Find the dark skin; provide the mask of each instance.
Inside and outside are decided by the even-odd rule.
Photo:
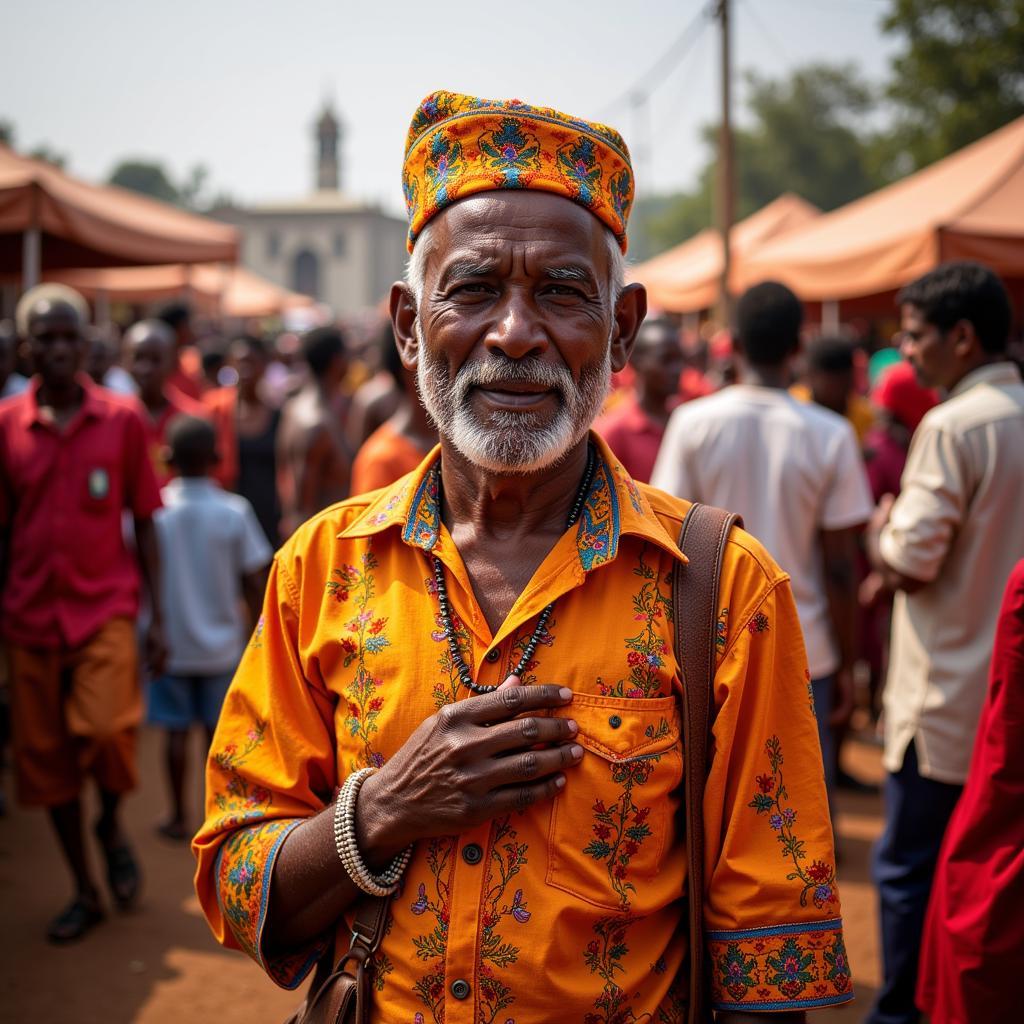
[[[414,325],[419,320],[431,351],[447,361],[452,376],[469,361],[502,355],[508,359],[537,358],[566,366],[575,379],[610,346],[613,370],[624,367],[647,306],[642,286],[629,286],[614,303],[609,292],[607,254],[600,223],[581,208],[558,197],[537,193],[493,192],[463,200],[437,216],[427,259],[425,288],[420,305],[404,283],[392,286],[391,317],[405,367],[415,370],[420,353]],[[449,705],[425,720],[390,760],[363,784],[356,811],[357,842],[367,865],[379,870],[411,842],[434,836],[455,834],[514,809],[552,799],[583,756],[572,720],[533,715],[572,702],[572,690],[554,685],[523,686],[511,676],[496,692]],[[559,464],[525,475],[492,473],[466,461],[441,431],[443,518],[461,554],[477,599],[493,631],[501,624],[521,591],[562,533],[575,488],[584,473],[587,441],[583,438]],[[292,830],[279,853],[272,879],[266,929],[274,949],[287,951],[331,927],[359,892],[339,867],[331,829],[332,808]],[[474,393],[470,400],[478,413],[519,408],[554,413],[557,398],[544,392],[504,394],[500,390]],[[549,273],[570,266],[581,272],[579,280],[559,279]],[[779,1015],[779,1021],[802,1021],[802,1016]],[[721,1020],[740,1022],[744,1015],[724,1015]]]
[[[41,378],[37,398],[41,417],[59,431],[66,430],[81,409],[85,394],[76,376],[85,358],[84,326],[77,310],[65,302],[44,300],[31,309],[28,321],[28,346],[34,368]],[[98,893],[84,841],[81,802],[77,799],[49,808],[50,818],[66,861],[73,877],[77,895],[88,904],[98,905]],[[159,565],[157,544],[152,521],[136,519],[135,526],[140,567],[153,609],[152,620],[146,639],[147,661],[154,672],[161,671],[166,657],[159,592]],[[119,817],[120,794],[100,789],[101,814],[95,826],[98,839],[109,849],[124,842]],[[0,557],[0,565],[5,565],[6,559]]]
[[[634,388],[638,403],[651,419],[663,426],[667,424],[670,412],[669,401],[678,394],[680,377],[686,364],[677,331],[669,325],[655,322],[644,324],[640,329],[630,362],[637,374]]]
[[[927,321],[923,309],[908,303],[901,306],[901,354],[911,364],[919,383],[926,387],[950,391],[968,374],[981,367],[1004,359],[1006,355],[987,352],[982,346],[971,322],[963,319],[945,331]],[[865,531],[865,545],[868,558],[877,577],[871,590],[877,592],[878,584],[891,591],[901,590],[912,594],[928,583],[899,572],[884,561],[879,546],[880,534],[888,521],[895,498],[891,495],[884,495]]]
[[[139,389],[139,396],[151,417],[157,420],[168,404],[165,392],[167,381],[174,369],[176,357],[174,335],[167,326],[155,321],[146,321],[134,325],[125,336],[127,367]]]

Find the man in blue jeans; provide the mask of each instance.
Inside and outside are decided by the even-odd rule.
[[[903,353],[923,385],[944,390],[949,397],[925,415],[913,437],[897,500],[885,497],[866,534],[868,557],[888,587],[895,591],[890,661],[884,694],[886,826],[875,853],[875,877],[879,892],[885,978],[869,1024],[915,1024],[921,1017],[914,1003],[921,937],[932,879],[945,829],[967,776],[977,724],[987,690],[988,668],[1003,588],[1015,564],[1024,554],[1024,519],[1019,504],[1024,474],[1024,383],[1006,351],[1012,313],[1005,289],[992,270],[975,263],[949,263],[913,282],[900,293]]]

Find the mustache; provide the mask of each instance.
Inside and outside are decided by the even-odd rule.
[[[464,395],[472,388],[514,383],[531,385],[557,391],[562,397],[569,392],[575,384],[568,369],[532,359],[527,361],[515,360],[483,362],[464,365],[457,374],[454,382],[460,394]]]

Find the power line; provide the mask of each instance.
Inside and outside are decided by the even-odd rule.
[[[702,29],[713,12],[713,4],[709,3],[702,6],[670,46],[632,86],[625,90],[602,108],[602,116],[624,104],[635,106],[646,98],[682,60],[700,37]]]

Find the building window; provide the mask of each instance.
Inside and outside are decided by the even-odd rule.
[[[317,255],[309,249],[302,249],[295,255],[293,263],[292,284],[293,290],[317,299],[320,297],[319,262]]]
[[[340,259],[344,258],[346,253],[346,237],[344,233],[339,231],[335,233],[333,241],[333,254],[335,258]]]
[[[280,234],[276,231],[270,231],[267,236],[266,243],[266,254],[268,259],[277,259],[280,254]]]

